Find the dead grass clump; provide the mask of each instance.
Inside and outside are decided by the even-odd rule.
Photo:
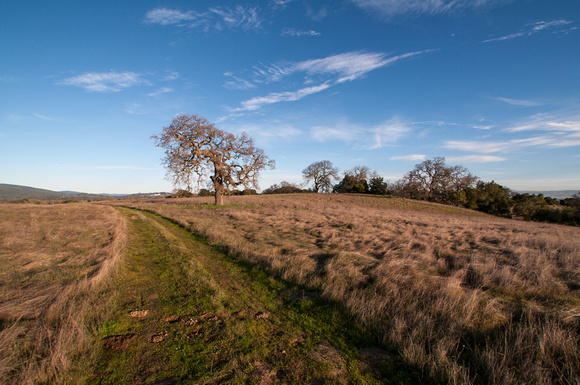
[[[395,344],[404,358],[430,376],[456,383],[515,383],[574,384],[580,380],[579,348],[578,305],[580,301],[580,228],[514,221],[450,207],[396,199],[329,194],[298,194],[300,195],[230,197],[230,206],[220,207],[193,204],[195,199],[188,200],[189,207],[156,203],[135,202],[135,206],[151,210],[180,222],[242,258],[282,276],[321,291],[324,296],[341,302],[362,322],[373,327],[384,341]]]
[[[61,382],[65,380],[72,356],[81,353],[88,338],[86,318],[101,309],[104,301],[99,296],[119,261],[126,239],[125,223],[115,210],[109,207],[79,203],[63,205],[0,205],[0,280],[2,287],[0,298],[0,318],[2,326],[0,333],[0,383],[16,383]]]

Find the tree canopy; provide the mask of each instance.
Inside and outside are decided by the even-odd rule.
[[[471,174],[467,169],[460,165],[454,166],[446,166],[444,157],[435,157],[416,165],[414,169],[406,174],[403,179],[403,184],[405,189],[413,193],[412,198],[434,201],[448,201],[452,200],[451,194],[474,186],[478,178]]]
[[[331,162],[327,160],[322,160],[324,161],[315,162],[311,164],[301,172],[305,180],[314,182],[314,192],[328,192],[332,191],[332,181],[338,179],[339,168],[333,166]]]
[[[205,179],[209,178],[214,186],[215,203],[219,205],[223,204],[223,196],[239,186],[247,188],[258,187],[259,172],[267,168],[274,168],[274,161],[269,159],[262,149],[256,147],[252,138],[245,133],[238,136],[218,129],[204,118],[197,115],[179,115],[174,118],[169,126],[163,128],[161,134],[152,136],[158,147],[165,149],[165,157],[162,162],[167,170],[167,178],[177,186],[185,186],[191,191],[192,179],[197,176],[197,186]]]

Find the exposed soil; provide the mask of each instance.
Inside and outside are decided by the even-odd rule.
[[[128,334],[124,335],[111,336],[104,339],[101,342],[104,348],[111,350],[119,351],[123,351],[127,349],[131,341],[137,337],[135,334]]]

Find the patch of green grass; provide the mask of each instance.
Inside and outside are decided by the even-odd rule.
[[[179,226],[150,213],[120,209],[130,222],[130,237],[124,266],[119,270],[111,318],[97,326],[93,362],[82,366],[95,368],[91,373],[77,375],[83,382],[119,384],[128,383],[259,383],[266,380],[276,383],[357,383],[364,384],[417,382],[418,372],[394,357],[389,364],[374,365],[361,357],[358,349],[379,344],[367,328],[353,321],[338,304],[324,300],[314,292],[273,278],[266,273],[217,250]],[[149,312],[141,318],[130,316],[134,311]],[[166,317],[180,317],[170,323]]]

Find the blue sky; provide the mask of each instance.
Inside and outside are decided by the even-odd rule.
[[[0,1],[0,182],[60,190],[117,193],[171,191],[160,161],[164,153],[149,139],[180,113],[198,114],[217,124],[218,128],[238,134],[245,130],[276,163],[276,169],[262,173],[261,188],[283,181],[302,183],[301,171],[313,161],[329,160],[342,171],[364,164],[392,182],[426,158],[445,156],[449,165],[461,164],[485,181],[493,180],[515,190],[580,189],[580,2],[576,0],[407,0],[121,1],[18,1]]]

